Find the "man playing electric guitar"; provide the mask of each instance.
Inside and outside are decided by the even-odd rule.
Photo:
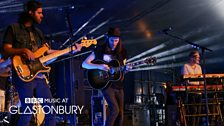
[[[83,62],[82,67],[88,69],[99,69],[105,71],[109,71],[110,67],[106,64],[97,64],[93,62],[96,60],[102,60],[106,62],[110,62],[112,59],[116,59],[121,63],[119,64],[124,65],[126,62],[126,52],[124,48],[122,46],[120,36],[120,32],[119,28],[110,28],[108,31],[107,35],[107,39],[105,44],[101,46],[99,46],[91,53],[87,59]],[[102,90],[103,95],[107,102],[110,110],[109,115],[106,120],[106,122],[105,126],[122,126],[123,122],[123,116],[124,110],[123,112],[124,100],[124,91],[123,89],[124,87],[122,83],[123,79],[123,74],[121,79],[115,82],[113,82],[103,89]],[[126,69],[122,71],[123,73]]]
[[[39,48],[42,46],[46,46],[44,38],[42,33],[39,29],[34,26],[34,24],[39,24],[41,23],[43,18],[42,7],[42,3],[38,2],[34,0],[30,1],[28,1],[24,7],[24,11],[19,15],[18,23],[13,24],[9,26],[6,30],[3,40],[4,46],[4,51],[13,57],[13,56],[17,55],[22,57],[31,62],[35,60],[35,56],[34,52]],[[15,69],[13,72],[13,81],[15,85],[17,91],[18,91],[21,102],[22,108],[22,112],[23,112],[25,108],[32,108],[33,104],[25,104],[25,98],[32,98],[34,94],[34,90],[35,90],[37,99],[38,98],[48,99],[52,99],[52,95],[48,86],[43,78],[43,75],[35,77],[32,81],[28,82],[25,82],[20,79],[16,74]],[[32,114],[26,114],[21,114],[17,125],[20,126],[29,126],[29,124]],[[55,114],[56,113],[45,114],[45,125],[51,126],[55,126],[56,125]],[[80,43],[75,45],[73,52],[75,52],[80,51],[81,47]],[[57,50],[48,49],[46,53],[49,54],[56,52]],[[45,105],[50,106],[54,106],[54,104],[52,103],[45,103],[41,106]],[[49,110],[45,110],[43,111],[47,111]]]

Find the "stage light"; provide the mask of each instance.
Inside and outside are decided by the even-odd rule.
[[[138,24],[138,27],[139,31],[143,32],[147,38],[151,38],[152,37],[151,33],[148,29],[148,25],[147,27],[148,23],[144,22],[146,21],[140,20],[139,20],[137,24]]]
[[[211,0],[207,1],[208,3],[209,5],[210,3],[211,9],[213,9],[216,13],[218,18],[220,18],[224,20],[224,13],[223,15],[224,7],[223,9],[224,5],[224,1],[222,0]]]

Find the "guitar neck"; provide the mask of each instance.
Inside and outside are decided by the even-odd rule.
[[[46,56],[42,57],[39,59],[41,63],[44,63],[48,61],[63,55],[70,52],[71,51],[73,51],[70,49],[74,47],[68,47],[68,48],[58,51],[55,52]],[[82,40],[81,43],[82,47],[88,47],[92,45],[92,44],[96,45],[97,43],[98,42],[94,39],[90,40]]]
[[[133,67],[137,65],[140,65],[145,63],[145,61],[139,61],[137,62],[129,64]],[[127,65],[125,65],[118,67],[114,68],[115,71],[119,71],[124,69],[126,66]]]
[[[53,53],[40,58],[41,59],[39,59],[41,63],[44,63],[50,60],[58,57],[68,53],[71,51],[71,47],[64,49],[60,51],[57,51]]]
[[[131,63],[131,65],[132,67],[143,64],[146,62],[144,61],[137,61],[139,62]]]

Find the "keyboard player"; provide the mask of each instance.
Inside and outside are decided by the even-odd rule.
[[[199,66],[200,59],[200,55],[198,51],[193,51],[189,53],[189,59],[188,63],[184,64],[181,70],[181,74],[183,75],[187,75],[202,74],[202,70],[200,64]],[[197,93],[195,94],[188,94],[187,103],[189,104],[196,104],[194,105],[192,107],[188,108],[189,113],[193,115],[200,114],[201,112],[201,106],[197,106],[198,103],[201,103],[201,94]],[[198,126],[199,124],[200,118],[198,117],[190,117],[188,121],[190,126]],[[187,80],[186,85],[199,85],[203,82],[197,81],[191,81]]]
[[[189,55],[189,59],[188,63],[184,64],[181,70],[181,74],[184,75],[191,75],[198,74],[202,74],[202,70],[200,65],[199,64],[200,60],[200,56],[198,51],[192,51],[192,53],[191,51]],[[190,81],[186,82],[190,85],[198,85],[203,84],[203,82],[197,81],[193,81],[189,82]]]

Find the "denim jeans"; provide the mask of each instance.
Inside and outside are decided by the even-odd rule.
[[[105,126],[122,126],[123,124],[123,117],[124,109],[123,111],[124,103],[124,93],[123,89],[117,89],[110,87],[107,88],[103,90],[102,91],[103,95],[107,102],[109,107],[109,114],[106,120]]]
[[[33,98],[34,94],[34,89],[35,91],[35,95],[37,98],[50,99],[52,98],[52,95],[50,90],[49,87],[44,79],[38,79],[36,78],[32,81],[28,83],[26,83],[20,80],[19,78],[15,77],[13,78],[16,89],[18,91],[20,100],[21,102],[21,107],[22,113],[27,107],[32,108],[33,104],[26,104],[25,102],[25,98]],[[17,125],[20,126],[29,126],[29,123],[31,119],[32,115],[33,114],[21,114]],[[56,124],[55,113],[48,113],[50,114],[45,114],[45,126],[55,126]],[[54,106],[54,104],[52,103],[43,103],[42,106]],[[45,107],[44,111],[47,112],[49,112],[49,108]]]

